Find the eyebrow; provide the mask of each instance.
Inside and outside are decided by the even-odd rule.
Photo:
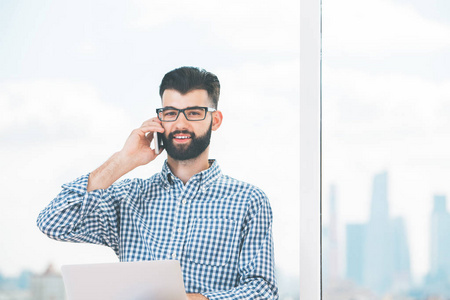
[[[163,107],[163,109],[172,109],[181,110],[181,109],[173,107],[174,106],[165,106],[167,107]],[[201,108],[203,106],[193,106],[184,108],[185,109],[197,108]]]

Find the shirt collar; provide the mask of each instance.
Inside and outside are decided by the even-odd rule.
[[[190,181],[194,180],[198,181],[201,185],[204,190],[213,182],[222,175],[221,170],[216,160],[212,159],[209,161],[210,167],[202,172],[196,174],[192,177]],[[160,176],[164,187],[170,187],[173,183],[173,179],[177,177],[171,171],[166,160],[164,163]]]

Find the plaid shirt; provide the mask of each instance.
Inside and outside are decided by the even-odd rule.
[[[180,261],[187,293],[200,293],[211,299],[278,299],[278,291],[275,282],[272,231],[272,213],[267,197],[260,189],[222,174],[218,164],[214,161],[210,168],[192,177],[186,185],[172,174],[166,162],[161,172],[148,179],[127,179],[114,184],[106,189],[87,192],[88,174],[68,184],[64,184],[61,192],[39,215],[37,223],[42,232],[54,239],[63,241],[95,243],[111,247],[121,261],[158,260],[175,259]]]

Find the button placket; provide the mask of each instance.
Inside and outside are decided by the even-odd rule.
[[[176,228],[178,228],[180,220],[182,213],[179,208],[175,209],[175,213],[174,217],[172,221],[172,229],[170,238],[166,250],[166,255],[167,259],[177,259],[177,238]],[[183,191],[177,183],[178,182],[174,182],[174,187],[170,192],[171,196],[176,199],[176,206],[179,206],[179,202],[178,199],[183,196],[184,191]]]
[[[189,193],[193,186],[187,186],[177,193],[178,202],[178,207],[177,211],[176,216],[173,222],[173,228],[168,251],[168,259],[176,259],[180,260],[183,256],[182,252],[186,237],[185,235],[188,224],[189,210],[190,208],[188,199],[185,198]]]

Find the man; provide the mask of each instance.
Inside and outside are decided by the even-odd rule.
[[[165,74],[160,86],[160,93],[163,108],[157,110],[157,116],[144,122],[141,127],[132,131],[123,148],[93,172],[63,186],[61,193],[40,213],[37,223],[42,232],[56,240],[102,244],[112,248],[121,261],[177,259],[181,265],[188,299],[278,299],[274,273],[272,230],[272,213],[267,197],[260,189],[222,174],[217,162],[208,158],[211,132],[220,128],[223,117],[217,107],[220,91],[219,81],[214,74],[191,67],[182,67]],[[122,176],[137,167],[153,161],[158,155],[150,146],[155,131],[161,134],[167,157],[161,172],[147,179],[124,180],[114,183]]]

